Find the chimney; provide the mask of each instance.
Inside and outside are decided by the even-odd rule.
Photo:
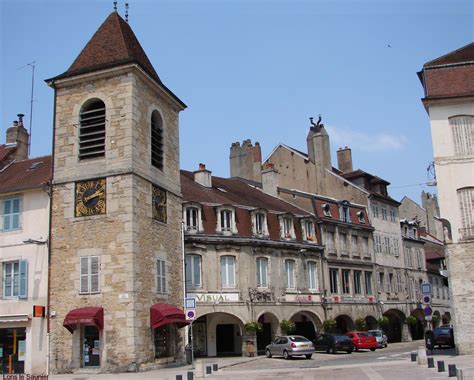
[[[353,170],[352,158],[351,149],[346,146],[344,147],[346,148],[340,148],[337,152],[338,169],[342,172],[345,173],[352,172]]]
[[[262,179],[262,187],[264,192],[275,197],[279,196],[278,195],[278,189],[277,191],[278,183],[278,173],[273,164],[267,163],[262,173],[261,177]]]
[[[7,129],[6,134],[6,144],[16,144],[16,149],[13,157],[16,161],[28,159],[29,143],[29,135],[28,131],[24,128],[23,121],[24,114],[18,114],[18,121],[14,121],[12,126]]]
[[[241,146],[239,142],[236,142],[231,145],[229,158],[230,162],[230,173],[231,177],[238,177],[258,182],[261,182],[262,159],[261,152],[261,147],[257,141],[253,147],[251,140],[247,139],[242,142]]]
[[[211,188],[212,186],[212,182],[211,171],[207,170],[205,164],[201,163],[199,163],[199,170],[195,171],[194,174],[194,181],[205,187]]]

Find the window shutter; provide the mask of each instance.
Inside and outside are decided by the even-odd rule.
[[[89,291],[89,280],[88,282],[89,276],[89,262],[88,257],[81,257],[80,260],[80,292],[83,293],[88,293]]]
[[[91,256],[90,259],[90,276],[91,280],[90,281],[90,285],[91,287],[90,292],[99,292],[99,257],[97,256]]]
[[[28,264],[27,260],[20,260],[20,275],[19,298],[27,298],[28,286]]]
[[[164,261],[161,262],[162,268],[162,292],[165,293],[166,293],[166,262]]]

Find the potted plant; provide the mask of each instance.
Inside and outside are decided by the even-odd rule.
[[[417,324],[417,318],[413,316],[408,316],[410,317],[407,317],[406,321],[409,326],[413,326]]]
[[[377,319],[377,322],[380,327],[387,326],[389,324],[389,320],[388,317],[384,316],[382,316]]]
[[[433,326],[437,326],[438,323],[440,319],[440,316],[436,315],[433,315],[432,318],[432,322]]]
[[[263,328],[262,324],[256,321],[251,321],[253,322],[249,322],[244,325],[246,331],[252,333],[254,333],[259,332],[263,330]]]
[[[367,330],[367,322],[362,318],[357,318],[355,321],[355,325],[357,330],[359,331],[363,331]]]
[[[294,322],[290,320],[283,320],[280,322],[280,326],[282,330],[283,331],[287,334],[290,334],[296,330],[296,326]]]
[[[337,323],[336,320],[332,319],[328,319],[323,322],[323,327],[325,332],[328,333],[333,333],[335,332],[337,327]]]

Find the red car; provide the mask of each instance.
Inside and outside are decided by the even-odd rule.
[[[371,351],[375,351],[377,347],[377,342],[375,337],[370,335],[366,332],[354,331],[345,334],[351,338],[353,343],[355,347],[355,351],[358,351],[360,349],[370,349]]]

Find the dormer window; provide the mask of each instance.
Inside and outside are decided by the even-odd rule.
[[[327,217],[332,217],[331,212],[330,205],[326,203],[325,203],[321,205],[323,211],[323,215]]]
[[[267,231],[266,220],[266,214],[262,211],[255,211],[252,213],[252,217],[253,231],[254,235],[261,237],[268,235]]]
[[[359,223],[364,224],[365,224],[365,212],[361,210],[362,211],[358,211],[357,214],[358,219]]]
[[[200,231],[201,231],[201,224],[200,222],[201,218],[200,216],[201,212],[200,208],[196,205],[187,205],[189,206],[185,206],[183,218],[184,218],[186,231],[188,233],[196,233]]]
[[[293,239],[295,238],[293,224],[293,218],[290,216],[284,216],[280,218],[280,225],[281,237],[284,239]]]
[[[105,156],[106,117],[106,108],[104,103],[98,99],[94,99],[86,104],[82,109],[80,113],[79,142],[79,160],[103,157]]]
[[[303,240],[310,242],[316,242],[316,239],[314,225],[313,221],[310,219],[303,219],[302,224],[303,236]]]
[[[217,223],[219,231],[226,235],[230,235],[234,233],[236,230],[235,222],[234,217],[234,210],[230,208],[220,208],[218,209],[217,218]]]
[[[349,202],[345,201],[343,201],[341,205],[339,210],[340,212],[340,220],[344,222],[350,223],[351,222],[350,215]]]

